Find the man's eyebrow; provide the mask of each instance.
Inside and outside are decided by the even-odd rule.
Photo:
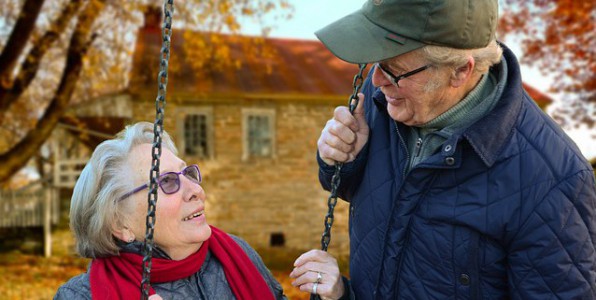
[[[387,60],[381,61],[380,64],[381,64],[387,69],[397,71],[401,73],[402,72],[406,69],[399,65],[399,62],[393,62],[389,59]]]

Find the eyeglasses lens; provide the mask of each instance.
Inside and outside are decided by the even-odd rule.
[[[193,165],[191,166],[189,166],[182,171],[185,177],[196,183],[200,183],[201,182],[201,178],[199,170],[197,166]]]
[[[174,193],[178,191],[180,185],[180,181],[177,173],[167,173],[162,176],[159,181],[159,184],[165,194],[170,194]]]

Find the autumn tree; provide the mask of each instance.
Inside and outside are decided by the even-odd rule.
[[[38,155],[40,149],[70,105],[78,102],[91,101],[97,95],[117,91],[125,87],[127,83],[136,30],[143,22],[143,12],[150,6],[162,7],[163,3],[155,0],[120,1],[109,0],[5,0],[0,15],[0,163],[0,183],[4,182],[25,165],[31,157]],[[211,39],[218,33],[240,34],[242,18],[250,18],[260,24],[265,35],[271,27],[264,22],[264,16],[273,14],[275,18],[289,18],[292,8],[285,0],[187,0],[175,2],[174,27],[189,27],[209,34],[194,37],[196,43],[210,49],[200,53],[226,53],[227,45],[214,43]],[[204,67],[216,67],[225,65],[226,56],[203,55],[194,58],[194,63]],[[200,60],[209,60],[214,63],[206,64]],[[196,41],[205,38],[206,42]]]
[[[596,34],[595,25],[596,1],[560,0],[501,0],[503,11],[499,26],[501,38],[514,36],[521,39],[523,55],[521,63],[539,68],[542,74],[553,76],[554,82],[549,91],[563,94],[561,101],[555,104],[554,116],[560,124],[566,127],[577,126],[581,124],[593,128],[596,121]]]

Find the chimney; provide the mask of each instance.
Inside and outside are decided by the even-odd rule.
[[[161,7],[155,6],[146,6],[144,14],[144,25],[141,31],[150,32],[157,31],[161,31],[161,24],[163,12]]]

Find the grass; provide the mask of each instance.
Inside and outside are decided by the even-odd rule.
[[[52,235],[52,257],[46,258],[31,250],[3,250],[0,254],[0,299],[52,299],[58,287],[74,276],[86,271],[90,259],[77,257],[74,253],[74,238],[67,228],[57,228]],[[291,271],[293,261],[302,253],[297,251],[289,251],[285,249],[275,249],[261,250],[257,249],[266,264],[270,269],[272,273],[282,285],[288,299],[309,299],[309,294],[301,292],[290,284],[292,280],[288,276]],[[340,261],[340,265],[347,265],[344,261]]]

